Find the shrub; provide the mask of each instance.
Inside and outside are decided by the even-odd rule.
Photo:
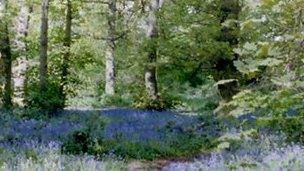
[[[32,83],[28,85],[28,93],[25,100],[26,107],[30,109],[35,109],[40,110],[49,111],[50,113],[63,108],[63,100],[60,96],[59,89],[59,83],[49,81],[46,89],[44,92],[40,92],[39,89],[39,84],[37,83]]]
[[[69,140],[64,143],[62,150],[64,153],[73,154],[89,154],[97,156],[102,156],[109,153],[113,153],[117,156],[119,156],[125,159],[137,159],[152,160],[162,158],[170,158],[174,157],[179,158],[194,156],[198,154],[203,150],[210,149],[212,140],[201,137],[190,137],[186,135],[183,135],[168,139],[163,142],[155,141],[145,141],[141,142],[137,141],[121,141],[120,139],[110,140],[105,140],[101,138],[91,137],[88,133],[81,131],[75,131],[69,139]]]
[[[109,106],[122,107],[131,106],[132,102],[132,100],[128,99],[131,97],[127,97],[119,95],[103,95],[100,101],[101,105],[104,106]]]
[[[154,141],[154,140],[138,142],[139,141],[122,141],[116,140],[108,143],[108,148],[116,155],[128,159],[150,160],[170,158],[183,158],[192,157],[200,153],[200,152],[209,148],[210,142],[206,138],[197,136],[193,137],[185,135],[180,135],[175,137],[171,137],[165,140],[161,141]]]
[[[62,151],[65,153],[72,154],[82,154],[86,153],[93,154],[102,154],[105,150],[104,146],[103,148],[103,143],[102,132],[104,128],[105,122],[103,118],[97,113],[92,113],[85,121],[86,125],[85,127],[72,133],[65,141],[62,147]]]
[[[290,142],[300,143],[304,143],[304,135],[303,100],[304,94],[294,90],[288,89],[283,89],[281,90],[273,91],[269,92],[259,91],[253,91],[245,90],[234,96],[233,100],[218,107],[215,112],[224,116],[231,116],[235,117],[235,120],[240,122],[235,122],[234,125],[243,129],[246,128],[250,128],[261,129],[272,132],[277,132],[286,134],[286,140]]]
[[[135,97],[135,101],[133,105],[133,107],[137,108],[153,110],[157,110],[162,111],[162,110],[171,109],[180,104],[182,103],[178,100],[178,98],[165,94],[161,95],[156,99],[152,99],[145,93],[141,93],[141,94]]]
[[[89,117],[86,121],[88,126],[80,130],[73,132],[64,142],[62,148],[62,152],[69,154],[88,154],[93,155],[99,157],[109,154],[113,154],[117,156],[121,157],[125,159],[134,159],[153,160],[159,158],[170,158],[174,157],[179,158],[190,157],[194,156],[198,154],[203,150],[208,150],[214,146],[212,136],[208,136],[196,134],[186,131],[180,134],[172,135],[165,136],[162,141],[156,140],[143,140],[141,141],[125,140],[118,137],[114,139],[105,139],[99,131],[103,129],[104,122],[96,121],[99,119],[94,115]]]
[[[300,143],[304,144],[304,118],[299,116],[295,117],[288,117],[290,118],[283,117],[269,118],[265,119],[261,119],[258,121],[258,125],[265,128],[270,129],[273,131],[278,131],[276,132],[284,133],[288,142]]]

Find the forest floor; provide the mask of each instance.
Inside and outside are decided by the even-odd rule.
[[[73,109],[58,113],[52,118],[47,120],[33,119],[10,119],[5,125],[6,127],[0,130],[0,135],[4,136],[10,134],[12,137],[21,141],[28,140],[33,140],[35,139],[44,142],[57,140],[61,136],[73,131],[78,128],[84,126],[82,122],[83,121],[92,114],[100,114],[106,123],[103,132],[103,136],[107,139],[111,139],[119,137],[121,139],[145,141],[146,140],[162,140],[168,133],[165,129],[170,127],[170,133],[177,134],[192,128],[192,126],[199,123],[198,117],[179,114],[167,111],[160,112],[158,111],[119,108],[119,109],[89,110],[77,110]]]
[[[199,153],[195,156],[183,157],[155,158],[152,160],[142,160],[137,158],[125,160],[114,155],[114,158],[109,160],[96,160],[95,157],[76,155],[66,155],[61,153],[61,148],[63,141],[67,139],[70,134],[88,125],[93,125],[100,120],[89,119],[93,115],[102,116],[105,123],[104,127],[100,130],[94,130],[94,133],[101,134],[107,140],[115,139],[119,142],[128,141],[132,141],[143,143],[150,141],[159,142],[164,142],[172,137],[177,137],[183,134],[199,134],[203,132],[210,134],[214,133],[213,126],[208,130],[200,128],[201,121],[199,117],[195,115],[180,114],[167,111],[162,112],[145,110],[133,109],[114,108],[112,109],[92,110],[86,109],[69,109],[59,113],[48,119],[26,119],[5,114],[0,114],[0,171],[5,170],[34,170],[58,170],[59,166],[63,170],[79,170],[79,168],[91,168],[86,170],[128,170],[132,171],[141,170],[163,170],[167,171],[186,170],[227,170],[235,168],[254,170],[303,170],[304,166],[304,147],[296,144],[284,145],[282,137],[267,135],[260,135],[257,140],[245,139],[240,143],[234,139],[228,151],[226,150],[215,151],[208,153]],[[131,156],[138,153],[143,152],[142,156],[150,155],[148,150],[155,144],[142,149],[137,147],[136,146],[130,146],[121,150],[133,150]],[[168,144],[164,143],[162,148],[158,148],[151,150],[166,150]],[[182,145],[194,143],[193,141],[186,139]],[[179,146],[178,142],[173,141],[172,146]],[[235,137],[231,132],[231,138]],[[123,143],[119,145],[131,145]],[[202,144],[200,138],[198,143]],[[183,150],[183,146],[179,147]],[[227,143],[222,146],[227,146]]]
[[[96,133],[100,133],[104,138],[109,140],[114,139],[118,139],[122,141],[143,142],[153,141],[160,142],[165,141],[170,137],[178,136],[194,129],[197,133],[203,131],[194,127],[200,123],[198,116],[184,114],[180,114],[168,111],[157,111],[133,109],[121,108],[110,108],[108,109],[97,110],[83,109],[69,109],[59,113],[54,114],[54,116],[48,119],[23,119],[15,117],[0,117],[0,148],[11,149],[27,150],[34,144],[34,146],[48,146],[49,143],[55,142],[62,143],[61,141],[66,138],[70,134],[92,123],[88,123],[87,119],[93,114],[101,115],[104,120],[105,124],[104,128],[100,131],[97,130]],[[171,162],[169,158],[168,160],[159,160],[142,162],[138,160],[132,160],[126,165],[127,170],[141,170],[146,169],[151,170],[158,170]]]

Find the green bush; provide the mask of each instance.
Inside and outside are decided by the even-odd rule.
[[[37,83],[32,83],[28,85],[28,90],[25,102],[27,108],[41,110],[52,112],[63,108],[63,100],[60,96],[59,90],[60,84],[56,82],[48,81],[48,83],[45,91],[41,92],[40,93],[39,84]]]
[[[88,134],[86,131],[76,131],[70,136],[68,141],[65,142],[62,148],[62,151],[69,154],[81,154],[88,153],[89,149],[89,147],[93,144],[91,144],[92,139]]]
[[[44,120],[49,119],[51,117],[50,114],[51,110],[42,110],[41,108],[35,107],[29,107],[17,113],[16,114],[20,117],[24,119],[33,119],[42,120],[40,119]]]
[[[105,120],[97,113],[92,113],[85,121],[86,125],[85,127],[72,133],[67,139],[66,138],[62,147],[62,151],[65,153],[72,154],[82,154],[86,153],[93,154],[95,155],[104,153],[106,148],[105,148],[103,144],[102,132],[104,128],[105,124]]]
[[[85,153],[97,156],[102,156],[108,153],[112,153],[125,159],[135,159],[152,160],[162,158],[168,158],[175,157],[180,158],[194,156],[198,154],[202,151],[210,148],[211,141],[208,140],[202,137],[190,137],[186,135],[175,137],[167,140],[163,142],[153,141],[133,142],[135,141],[125,141],[117,139],[113,140],[105,140],[101,138],[93,137],[85,131],[75,131],[63,145],[62,150],[64,153],[73,154],[85,154]]]
[[[219,114],[223,116],[228,116],[235,117],[236,121],[241,117],[249,113],[255,116],[252,121],[248,122],[246,120],[235,122],[234,125],[243,129],[248,128],[261,129],[265,129],[271,132],[281,133],[285,134],[287,142],[304,143],[304,121],[303,100],[304,94],[294,90],[290,89],[281,89],[281,90],[266,92],[268,91],[253,91],[245,90],[241,92],[234,96],[233,100],[218,107],[216,111]]]
[[[200,153],[205,150],[208,150],[210,147],[211,141],[204,137],[196,136],[194,137],[186,135],[180,135],[176,137],[171,137],[167,139],[162,141],[158,141],[154,140],[138,142],[139,141],[122,141],[118,139],[111,141],[104,142],[106,146],[108,152],[111,151],[116,155],[121,157],[125,159],[130,159],[149,160],[175,158],[183,158],[192,157]]]
[[[164,94],[160,96],[156,99],[151,99],[146,93],[142,93],[137,96],[134,97],[135,101],[133,105],[133,107],[143,109],[156,110],[163,111],[161,110],[171,109],[180,104],[181,104],[180,100],[178,98],[168,95]]]
[[[73,154],[89,154],[94,155],[98,157],[102,157],[106,154],[114,154],[125,159],[130,159],[151,160],[163,158],[170,158],[174,157],[179,158],[191,157],[196,155],[204,151],[211,149],[214,145],[213,140],[211,136],[204,136],[196,135],[189,133],[185,132],[184,134],[176,136],[168,136],[165,140],[161,141],[152,140],[144,141],[139,141],[123,140],[119,138],[114,139],[110,140],[105,140],[102,135],[98,133],[103,127],[104,123],[100,122],[95,116],[91,116],[86,122],[92,126],[87,126],[87,127],[77,131],[73,132],[64,142],[62,149],[62,153]]]
[[[261,119],[258,121],[258,125],[262,127],[267,128],[273,131],[276,131],[282,133],[286,136],[286,140],[289,142],[299,143],[304,144],[304,117],[298,116],[294,116],[296,117],[279,117],[273,118]]]
[[[131,100],[130,97],[126,97],[121,95],[103,95],[100,100],[101,105],[104,106],[109,106],[122,107],[131,106],[132,102],[132,98]]]

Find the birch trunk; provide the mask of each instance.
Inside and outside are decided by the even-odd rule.
[[[26,85],[27,76],[26,75],[28,68],[27,49],[27,45],[26,41],[28,33],[30,17],[30,14],[32,10],[31,7],[28,7],[25,0],[22,0],[18,3],[20,11],[14,21],[14,26],[15,36],[13,42],[13,46],[16,50],[18,54],[18,56],[13,65],[13,72],[14,102],[19,105],[21,106],[25,103],[23,103],[25,97]]]
[[[145,70],[145,84],[146,90],[150,98],[154,100],[158,98],[158,92],[156,72],[157,68],[156,69],[157,53],[156,41],[158,34],[156,12],[161,8],[162,2],[159,0],[151,0],[147,10],[148,15],[147,20],[147,30],[146,35],[148,39],[152,42],[153,42],[149,52],[148,53],[148,57],[147,64]]]
[[[115,49],[115,34],[116,10],[117,12],[116,5],[116,0],[110,0],[108,6],[109,10],[108,11],[107,17],[108,29],[108,34],[106,44],[106,52],[105,56],[106,60],[106,69],[105,74],[106,79],[105,92],[107,95],[114,95],[115,93],[115,53],[114,55]]]

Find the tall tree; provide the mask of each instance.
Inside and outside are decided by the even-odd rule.
[[[0,15],[2,15],[0,19],[0,49],[1,57],[3,60],[3,69],[5,81],[4,89],[3,102],[5,108],[10,108],[12,105],[12,58],[10,42],[8,26],[8,22],[7,13],[8,4],[7,0],[1,0],[0,3]]]
[[[105,92],[107,95],[114,95],[115,91],[115,44],[115,36],[116,14],[117,10],[116,5],[116,0],[109,0],[108,5],[107,21],[108,29],[108,34],[106,40],[106,52],[105,56],[106,60],[106,66],[105,75],[106,79]]]
[[[66,98],[66,94],[64,91],[65,88],[67,84],[67,77],[69,73],[69,69],[70,51],[71,44],[72,38],[71,40],[72,32],[72,5],[71,0],[67,0],[66,3],[66,18],[65,29],[64,48],[63,61],[61,71],[61,83],[59,92],[60,98],[61,96],[62,103],[61,107],[63,108],[65,105]]]
[[[40,66],[39,70],[40,76],[40,91],[42,92],[46,89],[47,79],[47,67],[48,69],[47,62],[47,58],[48,52],[47,54],[48,46],[48,14],[49,4],[49,0],[42,0],[41,7],[41,21],[40,40]]]
[[[148,6],[147,11],[147,16],[148,14],[147,21],[147,26],[146,33],[147,39],[151,42],[150,45],[148,53],[147,64],[145,70],[145,82],[146,90],[150,98],[154,100],[158,98],[157,96],[158,92],[157,81],[156,72],[156,68],[155,64],[157,60],[157,40],[158,34],[157,21],[156,12],[161,8],[162,2],[161,0],[151,0]]]
[[[16,50],[17,54],[17,58],[14,63],[13,66],[13,72],[14,94],[14,100],[17,104],[22,105],[23,105],[24,95],[25,97],[26,85],[26,80],[27,82],[26,74],[28,69],[27,48],[27,40],[30,18],[30,13],[32,12],[32,8],[30,5],[30,8],[25,0],[21,0],[18,4],[19,11],[17,15],[14,20],[14,29],[15,35],[13,38],[13,48]]]

